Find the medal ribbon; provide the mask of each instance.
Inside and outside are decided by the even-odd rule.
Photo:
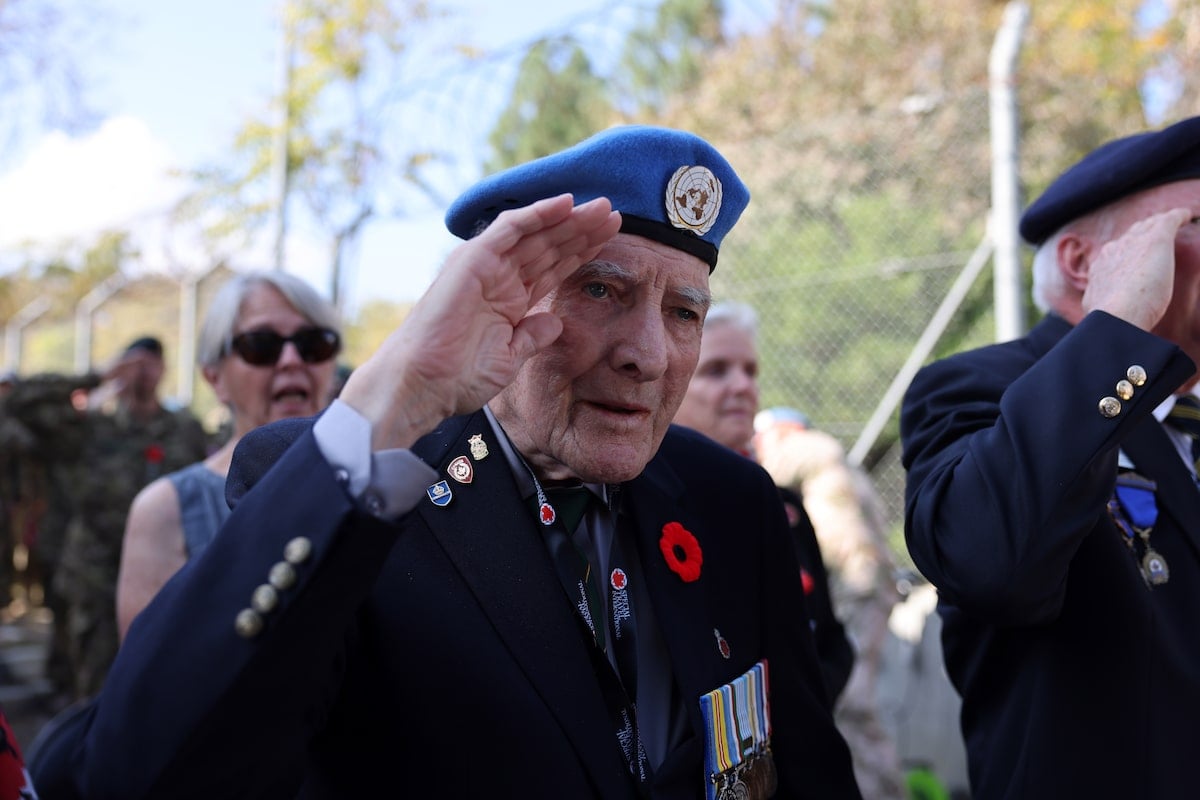
[[[737,782],[744,764],[768,750],[770,737],[767,661],[762,660],[736,679],[701,696],[700,705],[706,728],[705,751],[705,768],[709,779],[706,784],[708,800],[717,800],[726,779],[731,776]]]
[[[1109,500],[1108,507],[1111,518],[1122,531],[1131,550],[1136,553],[1135,543],[1137,538],[1142,539],[1144,553],[1141,559],[1141,569],[1148,586],[1165,584],[1169,579],[1169,568],[1165,558],[1153,548],[1150,539],[1151,532],[1157,520],[1158,510],[1155,493],[1157,488],[1156,482],[1132,472],[1118,474],[1113,497]]]
[[[1158,511],[1155,495],[1157,486],[1155,482],[1131,473],[1118,476],[1115,493],[1122,509],[1136,528],[1145,529],[1152,528],[1157,521]]]

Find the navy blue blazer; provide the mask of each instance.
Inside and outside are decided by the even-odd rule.
[[[939,590],[946,669],[963,698],[961,722],[966,741],[973,798],[1145,797],[1159,800],[1197,796],[1194,748],[1200,729],[1200,498],[1187,467],[1151,412],[1196,370],[1192,362],[1177,346],[1104,313],[1094,312],[1073,328],[1059,317],[1048,317],[1023,339],[950,357],[923,369],[906,392],[901,421],[907,481],[906,537],[916,565]],[[1130,547],[1106,510],[1118,476],[1118,450],[1129,455],[1138,472],[1156,481],[1158,516],[1150,541],[1170,565],[1169,583],[1151,588],[1139,573],[1140,549]],[[1119,394],[1116,387],[1133,364],[1144,368],[1148,378],[1111,418],[1099,412],[1099,400]]]
[[[413,449],[443,476],[452,458],[469,453],[468,437],[481,433],[491,453],[444,508],[426,500],[395,523],[373,517],[349,497],[316,447],[309,421],[282,422],[255,431],[239,444],[228,484],[232,496],[246,492],[212,546],[170,581],[132,626],[108,680],[79,762],[88,798],[376,797],[381,796],[634,798],[584,639],[533,519],[483,413],[448,420]],[[810,635],[783,512],[771,480],[757,465],[683,429],[673,429],[642,475],[624,487],[622,512],[630,516],[677,690],[685,700],[690,730],[655,773],[654,798],[703,798],[700,695],[737,677],[763,657],[769,660],[771,719],[780,798],[858,798],[847,748],[834,727]],[[233,623],[293,537],[308,536],[314,548],[256,637],[242,638]],[[673,520],[693,532],[704,552],[701,579],[687,584],[669,569],[658,548],[662,527]],[[722,656],[714,631],[729,643],[729,658]]]

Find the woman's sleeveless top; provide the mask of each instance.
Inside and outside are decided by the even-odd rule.
[[[179,498],[181,519],[188,559],[198,556],[212,540],[221,526],[232,512],[225,500],[225,478],[209,470],[201,461],[167,476],[175,487]]]

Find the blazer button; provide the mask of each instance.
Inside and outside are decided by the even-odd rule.
[[[1146,371],[1141,365],[1131,365],[1127,370],[1126,376],[1132,384],[1139,387],[1145,384],[1148,376]]]
[[[1121,410],[1121,402],[1114,397],[1109,396],[1101,399],[1099,403],[1099,411],[1101,415],[1107,418],[1112,418],[1117,416]]]
[[[248,639],[257,636],[263,628],[263,619],[257,612],[248,608],[240,611],[235,619],[235,629],[238,635]]]
[[[293,565],[300,565],[310,557],[313,547],[311,541],[306,537],[300,536],[292,539],[285,545],[284,552],[284,557],[287,562]]]
[[[277,607],[279,598],[277,590],[272,586],[268,584],[264,584],[257,587],[252,596],[252,605],[253,609],[261,613],[268,613],[272,611]]]
[[[292,565],[282,561],[272,566],[268,577],[269,583],[278,590],[286,590],[295,584],[296,580],[296,572]]]

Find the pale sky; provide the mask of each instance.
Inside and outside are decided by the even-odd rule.
[[[102,52],[78,56],[87,69],[88,97],[103,118],[95,129],[72,136],[58,131],[46,132],[0,162],[0,254],[22,241],[54,242],[117,226],[132,228],[149,267],[187,269],[197,260],[187,243],[167,238],[161,214],[181,187],[166,175],[173,168],[193,168],[218,159],[240,123],[270,95],[278,75],[274,13],[278,0],[213,0],[187,4],[168,0],[96,0],[110,3],[118,18]],[[443,228],[440,209],[432,208],[406,223],[371,224],[353,261],[357,271],[348,291],[351,309],[366,299],[415,300],[455,241]],[[600,0],[445,0],[463,13],[449,23],[458,38],[492,46],[526,40],[539,31],[558,30],[571,21],[598,16],[610,3]],[[289,266],[327,293],[326,242],[300,231],[289,239]],[[494,92],[506,88],[497,81]]]

